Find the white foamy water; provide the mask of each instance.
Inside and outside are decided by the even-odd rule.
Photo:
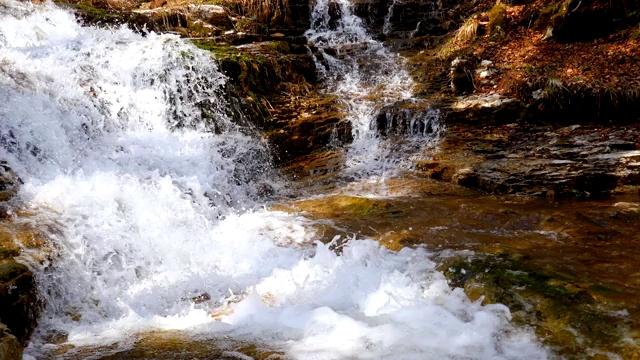
[[[39,292],[46,305],[37,332],[27,350],[27,357],[41,358],[56,347],[45,340],[52,331],[67,333],[69,344],[89,346],[127,341],[134,335],[159,329],[180,329],[188,333],[253,340],[268,345],[296,359],[540,359],[548,357],[530,333],[510,326],[510,312],[502,305],[483,306],[469,301],[460,289],[451,289],[423,249],[390,252],[373,241],[351,239],[337,253],[328,245],[316,242],[309,219],[261,209],[261,189],[271,188],[277,191],[282,186],[270,167],[261,138],[233,121],[233,110],[227,105],[224,78],[205,53],[172,36],[148,34],[145,38],[124,28],[106,29],[79,26],[72,15],[50,4],[38,5],[0,0],[0,157],[6,159],[25,181],[18,199],[36,213],[35,218],[57,222],[59,230],[50,234],[56,254],[48,268],[35,266]],[[199,297],[203,302],[197,305],[190,299]]]
[[[424,139],[437,136],[440,130],[439,113],[426,105],[415,113],[423,118],[412,120],[420,122],[431,122],[428,132],[412,131],[411,125],[407,126],[409,135],[420,135],[423,145],[410,144],[400,147],[401,141],[386,141],[381,139],[376,119],[383,108],[400,101],[411,99],[415,84],[405,69],[405,60],[400,56],[389,51],[369,34],[365,28],[362,20],[353,14],[353,2],[349,0],[317,0],[312,13],[312,27],[306,34],[310,41],[319,48],[319,55],[316,64],[328,85],[328,91],[337,94],[346,107],[348,120],[351,122],[354,141],[348,148],[347,175],[358,177],[368,176],[383,177],[398,169],[403,157],[412,152],[411,148],[425,145]]]

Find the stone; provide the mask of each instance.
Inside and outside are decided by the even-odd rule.
[[[215,26],[223,27],[227,27],[231,25],[231,21],[226,11],[222,6],[216,5],[197,5],[191,4],[187,6],[188,12],[188,16],[194,19],[198,19]]]
[[[0,323],[0,359],[7,360],[21,360],[23,351],[22,346],[15,336],[12,335],[9,330],[5,325]]]
[[[463,58],[456,58],[451,62],[449,75],[451,90],[456,94],[461,94],[470,93],[474,91],[473,72],[476,66],[472,60]]]
[[[386,106],[381,109],[376,117],[377,130],[379,134],[383,136],[398,135],[423,136],[436,136],[440,127],[439,123],[440,113],[437,109],[432,108],[427,102],[416,100],[402,100]]]
[[[328,9],[329,19],[328,23],[329,29],[334,30],[338,28],[342,15],[342,11],[340,7],[340,4],[336,1],[331,1],[328,5]]]
[[[498,94],[489,94],[487,95],[473,95],[458,97],[455,102],[451,105],[451,112],[448,116],[448,121],[463,122],[478,122],[484,124],[505,124],[517,122],[521,118],[523,109],[521,102],[515,99],[502,96]]]
[[[14,171],[10,169],[6,162],[2,161],[0,164],[0,201],[7,201],[11,199],[18,191],[22,181]]]
[[[131,10],[141,5],[145,0],[95,0],[90,4],[93,6],[104,9],[119,10]]]
[[[37,298],[34,278],[32,272],[24,265],[19,263],[13,259],[0,260],[0,322],[4,323],[10,330],[13,335],[23,344],[25,344],[36,325],[39,311],[39,304]]]
[[[497,4],[488,12],[489,22],[487,26],[490,38],[498,40],[505,38],[506,16],[506,9],[505,5],[501,4]]]

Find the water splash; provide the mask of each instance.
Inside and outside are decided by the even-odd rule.
[[[530,334],[510,326],[508,309],[501,305],[486,306],[469,301],[460,289],[451,290],[425,250],[412,248],[392,253],[371,240],[350,239],[336,252],[336,244],[311,243],[316,237],[309,219],[260,209],[260,188],[282,186],[271,170],[261,138],[236,123],[225,98],[225,80],[206,54],[172,36],[150,34],[144,38],[124,28],[100,29],[79,26],[72,15],[50,4],[40,5],[0,0],[0,156],[8,160],[25,182],[18,197],[42,217],[53,216],[60,227],[49,235],[57,250],[52,267],[35,268],[39,292],[47,304],[39,328],[26,353],[41,359],[57,348],[45,336],[52,331],[67,334],[67,342],[76,346],[117,343],[124,347],[133,334],[160,329],[183,329],[188,332],[252,339],[286,351],[289,356],[300,359],[386,358],[390,359],[459,358],[498,359],[541,359],[547,356]]]

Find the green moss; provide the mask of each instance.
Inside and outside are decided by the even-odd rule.
[[[567,15],[570,5],[572,0],[566,0],[564,1],[553,1],[549,4],[541,9],[538,14],[537,20],[534,24],[534,28],[543,29],[550,27],[554,27],[558,21],[562,18]]]
[[[549,274],[526,264],[523,260],[504,255],[494,256],[487,255],[471,259],[448,259],[441,267],[452,286],[464,288],[472,301],[484,296],[484,303],[503,303],[511,309],[514,322],[527,326],[534,326],[541,339],[556,349],[560,355],[569,358],[581,358],[590,348],[620,354],[628,345],[625,339],[633,331],[638,329],[638,325],[627,319],[614,316],[611,312],[612,308],[606,304],[598,303],[590,293],[608,293],[613,291],[599,284],[593,284],[584,290],[584,286],[577,286],[570,278],[556,274]]]
[[[121,10],[102,9],[92,6],[90,2],[71,3],[66,1],[55,1],[59,6],[69,8],[86,24],[90,24],[98,26],[117,26],[125,24],[135,30],[139,30],[146,29],[146,31],[154,31],[159,32],[167,30],[165,26],[152,20],[146,15],[131,11]]]
[[[211,40],[202,39],[192,40],[192,42],[199,48],[208,51],[214,54],[218,58],[224,58],[232,56],[239,56],[240,52],[234,47],[223,43],[219,43],[215,41]]]
[[[271,41],[270,43],[269,41],[269,46],[273,51],[284,54],[290,54],[291,52],[290,44],[288,42],[282,41]]]
[[[487,26],[489,37],[494,38],[501,39],[505,37],[506,15],[506,7],[502,4],[497,4],[488,12],[489,22]]]

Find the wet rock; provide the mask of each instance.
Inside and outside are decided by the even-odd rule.
[[[85,25],[101,26],[105,27],[125,25],[137,32],[146,33],[151,31],[156,32],[161,32],[171,30],[147,16],[131,11],[115,10],[103,4],[104,8],[96,6],[90,6],[80,3],[75,4],[71,3],[59,3],[60,6],[66,7],[73,11],[78,19]]]
[[[354,14],[364,21],[368,28],[379,35],[382,31],[385,19],[388,12],[388,2],[379,0],[355,0],[353,3],[354,8],[353,9]]]
[[[499,194],[509,193],[581,199],[619,191],[626,186],[632,187],[640,185],[640,168],[633,165],[640,160],[640,150],[617,151],[606,144],[634,143],[637,136],[636,129],[596,128],[572,126],[542,133],[537,132],[525,124],[514,124],[479,127],[464,124],[448,126],[439,151],[431,163],[423,161],[415,168],[435,179],[440,179],[473,189]],[[603,136],[610,140],[602,141]]]
[[[146,1],[143,0],[92,0],[91,5],[96,7],[105,9],[122,10],[131,10],[139,6]]]
[[[0,201],[8,201],[16,194],[19,189],[19,187],[22,183],[22,181],[14,171],[9,168],[6,162],[2,161],[0,164]]]
[[[331,1],[328,5],[328,11],[329,19],[328,23],[329,29],[334,30],[338,28],[340,20],[341,20],[342,12],[341,8],[339,3],[335,1]]]
[[[22,360],[22,346],[15,336],[12,335],[8,328],[4,325],[0,323],[0,358],[4,360]]]
[[[319,112],[315,114],[305,112],[301,114],[290,114],[280,113],[277,119],[281,119],[285,117],[290,118],[283,127],[266,133],[266,136],[273,148],[278,163],[287,164],[292,160],[298,157],[302,156],[334,146],[338,146],[350,142],[352,138],[350,122],[344,120],[342,113],[338,112]]]
[[[206,302],[211,300],[211,296],[207,293],[205,292],[190,298],[192,299],[190,299],[194,304],[198,304]]]
[[[454,8],[456,1],[404,0],[383,1],[379,0],[356,0],[354,4],[354,14],[362,18],[367,26],[375,36],[397,39],[426,35],[442,35],[447,32],[444,19],[447,7]]]
[[[381,109],[376,117],[377,130],[382,136],[397,135],[424,136],[435,135],[439,129],[440,112],[425,102],[416,100],[402,100],[386,106]]]
[[[12,259],[0,260],[0,322],[4,323],[22,344],[25,344],[36,325],[39,308],[35,287],[35,282],[32,272],[24,265],[19,263]]]

